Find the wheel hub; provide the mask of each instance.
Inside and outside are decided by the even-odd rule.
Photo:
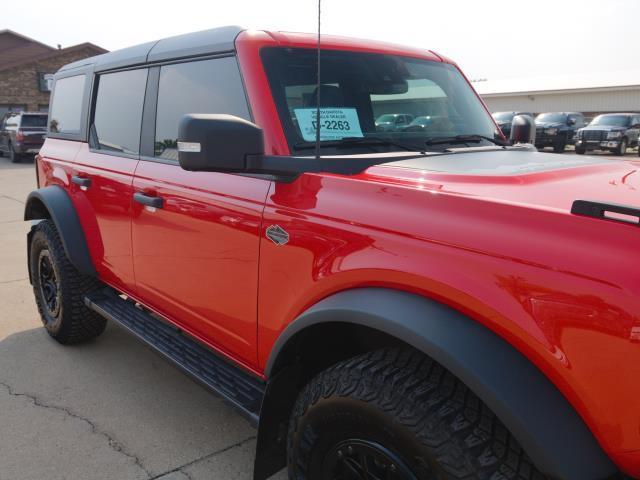
[[[397,454],[386,447],[375,442],[357,439],[351,439],[338,443],[326,456],[323,463],[323,478],[329,478],[333,480],[417,480],[416,476],[412,473],[408,466]]]
[[[41,295],[48,312],[51,316],[56,317],[59,311],[60,305],[60,288],[59,281],[48,250],[41,250],[38,262],[38,275]]]

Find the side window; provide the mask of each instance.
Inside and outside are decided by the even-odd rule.
[[[98,86],[92,128],[92,135],[99,149],[132,154],[139,154],[140,134],[143,108],[147,77],[147,69],[140,69],[99,75]]]
[[[183,115],[190,113],[217,113],[234,115],[250,120],[247,102],[235,57],[221,58],[162,66],[160,72],[158,95],[155,140],[155,157],[177,161],[177,144],[179,123]]]
[[[86,79],[85,74],[63,78],[56,81],[53,94],[51,116],[49,123],[49,128],[51,133],[75,134],[79,133],[81,128],[82,108],[83,98]]]

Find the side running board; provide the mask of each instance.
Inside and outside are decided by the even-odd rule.
[[[103,291],[90,294],[84,298],[85,305],[107,319],[118,323],[215,393],[245,416],[255,427],[258,423],[260,409],[266,386],[262,380],[233,365],[197,341],[183,333],[180,329],[168,324],[140,307],[132,301],[122,298],[109,288]]]

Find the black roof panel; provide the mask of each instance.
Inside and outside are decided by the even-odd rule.
[[[226,26],[217,28],[175,36],[122,49],[81,60],[63,66],[58,72],[66,71],[88,65],[93,65],[96,72],[141,64],[193,56],[227,52],[235,50],[235,37],[245,29],[238,26]]]

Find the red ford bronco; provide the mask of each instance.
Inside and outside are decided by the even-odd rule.
[[[329,36],[322,37],[320,79],[314,35],[254,31],[225,27],[144,44],[69,64],[56,73],[47,138],[36,163],[39,188],[29,195],[24,219],[34,221],[28,239],[30,277],[45,329],[63,345],[99,336],[107,319],[121,325],[226,400],[258,427],[255,479],[264,479],[287,465],[290,479],[543,479],[593,480],[625,475],[640,479],[640,165],[631,162],[538,153],[529,145],[509,145],[466,78],[452,61],[431,51]],[[424,118],[417,129],[376,129],[375,120],[386,113]],[[526,121],[515,135],[528,134]]]

